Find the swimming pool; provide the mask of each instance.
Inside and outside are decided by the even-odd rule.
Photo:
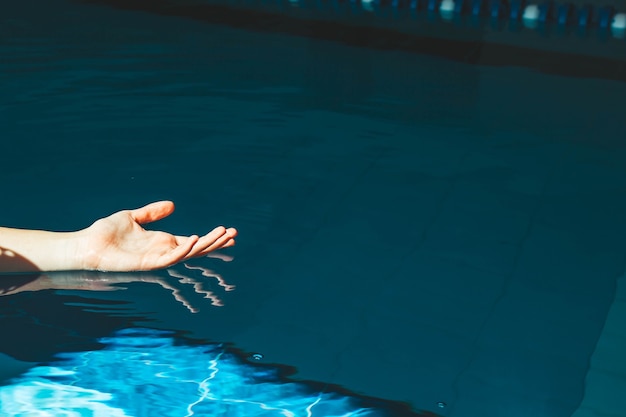
[[[2,17],[0,76],[2,138],[0,156],[3,196],[0,211],[2,225],[65,230],[80,228],[109,213],[164,198],[176,201],[177,213],[157,226],[179,233],[201,233],[221,223],[239,228],[238,246],[225,253],[234,259],[204,259],[149,274],[58,273],[36,281],[21,276],[10,281],[13,286],[41,284],[43,288],[0,298],[2,403],[27,394],[35,378],[82,389],[104,404],[136,415],[162,400],[164,409],[192,397],[180,390],[169,401],[159,393],[161,380],[137,382],[136,405],[105,398],[111,387],[82,376],[93,367],[80,368],[81,384],[69,384],[67,371],[88,354],[100,358],[96,368],[115,381],[101,364],[117,362],[120,386],[132,386],[142,362],[126,362],[118,347],[135,346],[136,337],[154,337],[144,345],[162,347],[163,357],[149,357],[200,385],[220,351],[236,385],[245,375],[276,371],[276,379],[262,380],[274,388],[292,382],[297,398],[310,398],[298,415],[324,393],[354,411],[370,407],[395,416],[427,411],[444,416],[559,416],[626,415],[622,396],[626,383],[624,284],[626,233],[624,82],[541,73],[535,66],[484,66],[394,49],[359,47],[334,40],[232,26],[90,3],[34,0],[13,5]],[[181,359],[201,357],[202,367],[195,368]],[[249,403],[251,390],[235,392]],[[124,286],[124,291],[92,291]],[[259,411],[232,411],[246,416]]]

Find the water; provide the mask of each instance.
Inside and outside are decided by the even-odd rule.
[[[102,339],[103,348],[95,351],[65,354],[54,366],[40,366],[32,369],[9,386],[0,388],[1,410],[4,415],[133,416],[144,415],[182,416],[205,415],[225,415],[289,416],[308,415],[380,416],[386,415],[373,408],[359,407],[354,399],[343,395],[324,393],[301,384],[282,382],[278,370],[271,368],[255,368],[248,366],[221,345],[205,345],[189,346],[178,343],[167,333],[144,329],[118,331],[114,336]],[[122,385],[120,381],[133,381]]]
[[[542,74],[530,69],[484,67],[402,52],[358,48],[330,41],[232,28],[184,19],[56,0],[15,4],[0,18],[0,54],[2,225],[71,231],[119,209],[136,207],[158,199],[171,199],[177,203],[177,213],[154,226],[176,233],[204,233],[220,223],[240,229],[237,247],[224,253],[234,259],[200,259],[162,271],[140,274],[65,273],[11,280],[7,287],[28,290],[1,298],[0,372],[6,394],[41,375],[39,366],[63,367],[58,358],[112,352],[104,342],[139,327],[174,332],[173,345],[229,346],[233,363],[291,370],[280,375],[280,383],[294,383],[301,398],[324,393],[358,402],[374,397],[378,408],[397,415],[424,410],[447,416],[584,416],[597,411],[622,416],[626,366],[622,310],[626,213],[623,101],[626,84],[598,79],[581,79]],[[113,390],[112,386],[83,383],[81,389]],[[174,362],[175,369],[207,370]],[[257,352],[261,361],[244,360]]]

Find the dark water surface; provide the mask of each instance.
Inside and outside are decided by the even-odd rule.
[[[278,368],[311,392],[389,400],[375,404],[397,415],[426,410],[447,416],[559,416],[626,415],[621,393],[626,387],[626,335],[624,330],[626,231],[626,130],[623,107],[626,83],[552,76],[520,68],[491,68],[401,52],[358,48],[324,40],[211,25],[195,20],[58,0],[11,4],[0,16],[0,223],[5,226],[74,230],[119,209],[136,207],[158,199],[173,199],[177,213],[154,226],[178,233],[204,233],[220,223],[240,229],[237,247],[225,252],[232,260],[208,258],[145,275],[72,273],[14,279],[2,288],[43,282],[48,289],[0,298],[0,371],[6,395],[34,364],[54,360],[57,354],[98,350],[129,328],[173,330],[180,346],[204,343],[227,347],[237,360]],[[259,361],[245,359],[255,352],[263,355]],[[98,291],[123,286],[124,291]]]

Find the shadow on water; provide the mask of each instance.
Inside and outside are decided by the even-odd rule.
[[[0,351],[18,360],[31,362],[51,361],[57,353],[65,351],[80,351],[96,349],[101,346],[96,340],[116,330],[129,326],[135,317],[131,316],[116,317],[96,312],[100,308],[120,307],[120,303],[104,301],[100,299],[74,295],[59,295],[50,290],[33,291],[28,289],[50,278],[46,275],[38,274],[25,274],[21,275],[4,275],[0,276],[3,297],[0,306],[0,318],[4,332],[13,336],[0,338]],[[91,309],[79,306],[89,304]]]
[[[82,3],[104,5],[121,9],[147,12],[166,16],[186,18],[206,23],[262,32],[281,33],[292,35],[340,42],[353,46],[387,50],[397,50],[435,56],[455,61],[488,66],[510,66],[530,68],[546,73],[574,77],[590,77],[626,81],[625,63],[620,59],[610,56],[582,56],[578,53],[539,49],[517,45],[492,43],[487,40],[483,30],[466,33],[461,37],[454,39],[449,38],[450,27],[437,31],[440,35],[407,33],[392,27],[382,27],[375,25],[365,25],[361,22],[353,22],[345,18],[340,20],[330,19],[309,18],[263,10],[243,9],[225,5],[166,0],[149,1],[145,0],[75,0]],[[614,53],[619,58],[620,52]]]
[[[207,268],[186,265],[188,271],[199,270],[202,280],[173,267],[165,271],[129,273],[110,273],[89,271],[19,274],[0,274],[0,319],[7,334],[20,336],[0,339],[0,351],[18,360],[30,362],[50,361],[57,353],[97,349],[100,345],[96,340],[120,329],[132,327],[135,322],[152,322],[153,318],[130,305],[134,300],[112,294],[135,284],[157,286],[171,294],[172,301],[185,307],[187,313],[198,313],[199,300],[192,301],[183,288],[191,286],[194,294],[208,300],[206,306],[221,306],[222,302],[206,282],[210,279],[216,282],[218,287],[227,292],[235,287],[226,283],[221,275]],[[161,306],[169,300],[155,297]],[[145,295],[146,286],[142,291],[132,295]]]

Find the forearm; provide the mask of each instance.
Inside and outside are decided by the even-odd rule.
[[[81,254],[81,242],[83,237],[81,232],[55,232],[6,228],[0,227],[0,272],[54,271],[83,269]]]

